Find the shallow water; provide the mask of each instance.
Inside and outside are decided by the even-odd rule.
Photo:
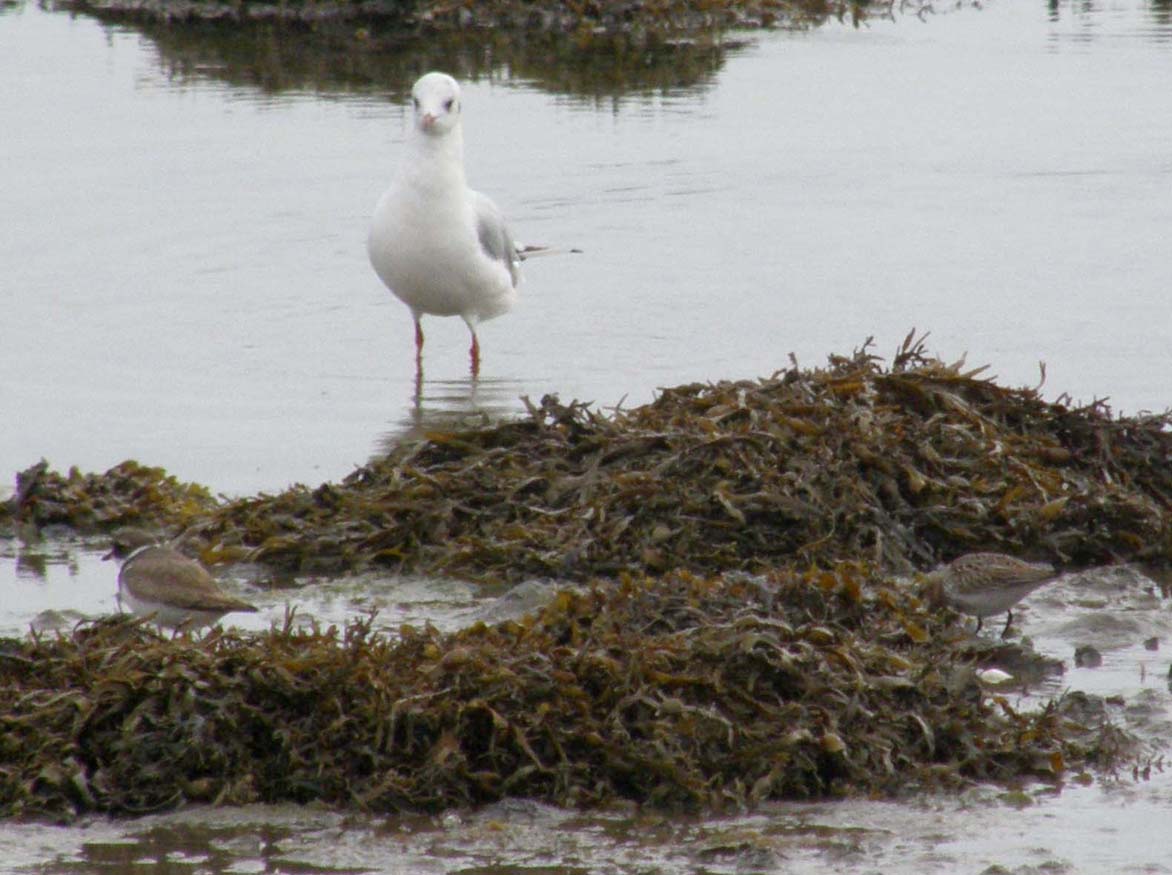
[[[933,332],[928,346],[951,360],[966,352],[1010,384],[1036,384],[1045,361],[1048,396],[1109,397],[1123,412],[1166,408],[1172,368],[1172,252],[1164,241],[1172,214],[1172,96],[1157,84],[1172,74],[1165,6],[1135,2],[1108,6],[1003,2],[926,17],[752,35],[680,84],[600,96],[582,85],[561,93],[558,75],[508,78],[497,70],[466,86],[465,117],[469,180],[501,203],[521,240],[586,250],[528,262],[520,306],[483,328],[484,370],[476,393],[467,388],[467,332],[459,320],[429,319],[423,391],[416,392],[409,313],[378,283],[363,251],[369,214],[398,161],[407,120],[399,103],[404,70],[372,68],[367,81],[270,70],[253,86],[221,40],[149,36],[24,4],[0,13],[5,204],[0,216],[0,308],[7,328],[0,349],[0,396],[9,415],[0,435],[0,468],[11,472],[46,456],[54,466],[102,470],[129,456],[234,495],[340,478],[402,432],[455,411],[501,415],[550,391],[606,406],[647,402],[658,385],[764,375],[786,366],[789,352],[812,365],[875,336],[879,353],[889,354],[912,326]]]
[[[505,592],[458,581],[385,574],[352,575],[344,578],[301,577],[275,580],[271,573],[244,566],[218,571],[222,587],[259,607],[256,614],[230,614],[223,623],[249,632],[284,626],[287,614],[292,612],[294,625],[342,626],[349,619],[374,613],[374,628],[393,635],[404,622],[421,627],[428,623],[449,632],[516,601],[518,614],[537,605],[524,586],[510,600],[500,601]],[[20,637],[31,628],[45,632],[68,631],[79,621],[119,612],[116,591],[117,564],[102,559],[109,546],[99,540],[52,536],[32,543],[24,543],[17,538],[0,540],[0,637]]]
[[[5,209],[0,210],[0,402],[0,471],[14,472],[45,455],[54,466],[103,469],[130,456],[233,495],[337,478],[399,440],[513,414],[548,391],[609,405],[647,402],[658,385],[765,375],[797,358],[812,365],[873,335],[888,354],[915,324],[942,356],[989,364],[1005,383],[1034,385],[1045,360],[1048,396],[1107,397],[1123,412],[1166,408],[1172,398],[1172,251],[1167,246],[1172,168],[1172,60],[1172,13],[1166,3],[995,2],[980,10],[750,36],[624,85],[509,57],[513,78],[452,48],[453,69],[476,71],[464,101],[469,178],[505,208],[521,240],[586,250],[529,262],[519,308],[482,329],[483,377],[469,380],[463,324],[429,319],[424,381],[415,383],[410,319],[369,270],[363,248],[369,212],[394,169],[407,122],[396,99],[415,72],[410,63],[368,53],[354,69],[291,63],[272,45],[226,42],[175,30],[146,34],[28,5],[0,6],[0,139]],[[585,816],[517,802],[444,818],[364,818],[293,807],[187,812],[130,822],[93,821],[74,828],[0,825],[0,872],[805,872],[1110,871],[1172,872],[1172,847],[1163,838],[1172,782],[1160,772],[1147,780],[1007,792],[982,788],[957,799],[775,806],[752,816],[679,821],[618,812]],[[1168,604],[1137,570],[1113,569],[1071,577],[1030,597],[1018,621],[1043,652],[1066,662],[1067,673],[1029,690],[1010,684],[1010,701],[1075,689],[1124,697],[1114,717],[1152,739],[1168,737]],[[430,621],[445,629],[519,605],[460,582],[384,576],[271,583],[240,568],[225,583],[262,608],[229,620],[245,629],[265,629],[294,607],[301,622],[334,623],[377,608],[380,628]],[[114,610],[114,568],[99,559],[103,545],[56,535],[40,542],[0,539],[0,636],[54,628]],[[1073,650],[1084,643],[1100,649],[1101,667],[1074,668]]]

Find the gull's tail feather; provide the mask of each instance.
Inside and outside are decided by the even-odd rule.
[[[516,249],[517,257],[522,261],[537,257],[562,254],[582,254],[583,250],[576,248],[564,248],[534,245],[518,245]]]

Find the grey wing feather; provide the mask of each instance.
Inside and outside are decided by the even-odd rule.
[[[519,258],[516,246],[500,211],[488,197],[478,192],[473,192],[474,207],[476,213],[478,238],[483,251],[492,259],[504,263],[510,273],[512,283],[515,287],[519,281],[518,266]]]

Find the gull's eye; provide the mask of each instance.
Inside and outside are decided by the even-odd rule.
[[[412,96],[412,101],[413,107],[417,110],[419,107],[419,101],[417,97]]]
[[[444,102],[444,107],[445,111],[451,111],[454,103],[454,99],[450,98]]]

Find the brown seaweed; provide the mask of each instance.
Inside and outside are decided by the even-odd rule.
[[[428,573],[519,578],[547,575],[566,579],[682,568],[704,573],[732,570],[761,572],[781,563],[826,564],[864,558],[883,568],[906,572],[976,548],[1043,557],[1067,565],[1131,559],[1167,563],[1172,557],[1172,439],[1168,415],[1115,418],[1101,402],[1075,408],[1043,401],[1033,389],[1005,389],[969,370],[925,359],[910,339],[887,371],[865,350],[815,371],[791,370],[764,380],[683,386],[666,390],[651,404],[611,416],[546,396],[526,420],[465,433],[433,434],[426,443],[405,446],[355,472],[342,483],[225,504],[196,526],[205,539],[241,538],[256,559],[287,570],[360,568],[372,564]]]
[[[952,646],[952,631],[911,596],[860,566],[845,563],[830,571],[708,578],[681,573],[562,592],[536,616],[444,635],[431,628],[404,628],[395,642],[373,633],[367,620],[328,630],[283,628],[259,636],[214,632],[201,639],[160,637],[142,623],[115,618],[81,626],[69,636],[6,641],[0,649],[0,814],[69,818],[89,811],[136,814],[203,800],[224,804],[311,800],[376,812],[431,811],[521,796],[577,807],[627,800],[661,809],[739,809],[764,800],[903,793],[1030,776],[1056,781],[1087,769],[1150,768],[1151,760],[1109,719],[1103,702],[1075,694],[1028,713],[980,687],[970,658]]]
[[[733,570],[760,573],[781,565],[830,567],[843,560],[865,560],[884,570],[903,573],[982,548],[1074,566],[1132,559],[1166,567],[1172,559],[1172,435],[1170,414],[1117,417],[1101,401],[1080,406],[1044,401],[1034,389],[1008,389],[970,369],[928,358],[910,335],[887,368],[866,347],[821,369],[791,369],[764,379],[687,385],[664,390],[652,404],[608,415],[548,396],[517,421],[460,432],[432,433],[358,469],[343,481],[220,503],[132,462],[103,475],[42,475],[10,510],[23,525],[67,522],[88,531],[153,516],[156,522],[203,541],[205,562],[247,558],[283,572],[339,573],[369,568],[497,580],[545,577],[580,579],[685,569],[702,575]]]
[[[126,525],[140,525],[179,528],[201,517],[218,505],[206,487],[179,481],[161,468],[144,466],[130,459],[102,473],[82,473],[75,466],[64,475],[50,469],[43,459],[16,475],[16,489],[12,499],[0,505],[0,525],[9,520],[38,529],[57,525],[66,526],[81,532],[109,532]]]

